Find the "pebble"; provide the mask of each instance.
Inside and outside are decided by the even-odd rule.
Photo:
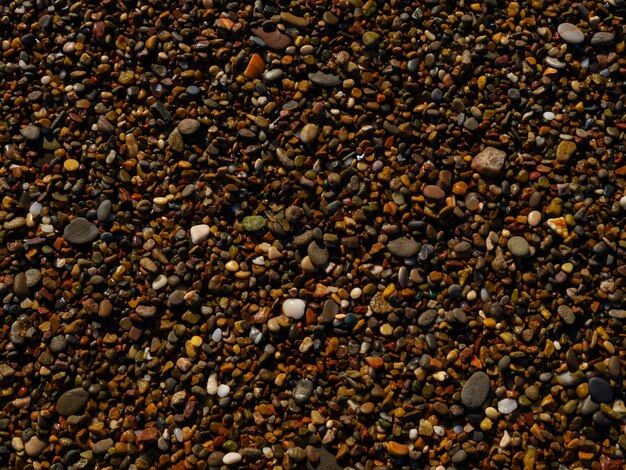
[[[575,45],[583,43],[585,39],[584,33],[575,25],[570,23],[565,22],[558,25],[558,32],[562,39],[569,44]]]
[[[391,254],[403,258],[407,258],[416,255],[420,249],[420,245],[412,238],[403,237],[391,241],[387,244],[387,248]]]
[[[482,175],[491,177],[496,176],[500,173],[506,160],[506,154],[504,151],[491,147],[487,147],[474,157],[471,164],[472,169]]]
[[[187,118],[180,121],[177,126],[178,131],[183,135],[191,135],[197,132],[200,128],[200,122],[195,119]]]
[[[308,75],[309,80],[313,83],[319,86],[324,87],[334,87],[340,84],[341,80],[338,75],[320,72],[315,72]]]
[[[88,220],[82,217],[76,217],[66,226],[63,233],[63,237],[68,243],[80,245],[92,242],[98,237],[99,231],[97,226]]]
[[[264,228],[266,224],[266,220],[263,216],[245,216],[242,223],[245,230],[249,232],[255,232],[260,230]]]
[[[31,457],[35,457],[39,456],[42,452],[49,444],[45,440],[38,436],[34,436],[24,444],[24,450],[27,455]]]
[[[592,377],[589,381],[589,393],[592,400],[597,403],[609,403],[613,402],[614,398],[614,393],[612,388],[609,382],[604,379],[600,377]]]
[[[85,390],[81,388],[74,388],[60,395],[56,403],[56,410],[59,415],[64,416],[68,416],[78,414],[84,409],[89,399],[89,393]]]
[[[517,402],[513,399],[509,398],[506,398],[499,401],[498,402],[497,406],[498,412],[502,414],[507,415],[511,413],[516,410],[518,406]]]
[[[509,239],[507,243],[507,247],[511,253],[515,256],[520,257],[527,257],[530,253],[530,246],[526,239],[520,236],[514,236]]]
[[[300,133],[300,140],[305,144],[309,144],[313,142],[317,139],[318,133],[318,126],[313,123],[307,123],[302,129]]]
[[[310,398],[313,392],[314,383],[307,379],[303,379],[298,381],[293,391],[293,397],[295,402],[300,404],[306,403]]]
[[[591,45],[595,47],[600,47],[612,45],[614,42],[615,34],[608,32],[595,32],[591,39]]]
[[[282,309],[283,313],[288,317],[297,320],[301,319],[304,316],[306,308],[306,303],[301,299],[288,299],[283,302]]]
[[[577,149],[576,143],[569,141],[565,140],[560,142],[557,148],[556,155],[557,161],[562,162],[568,162]]]
[[[566,324],[570,325],[574,323],[576,318],[575,315],[570,307],[566,305],[560,305],[557,310],[559,316]]]
[[[41,130],[37,125],[29,124],[20,130],[20,134],[27,140],[33,142],[38,141],[41,136]]]
[[[461,391],[461,399],[464,405],[468,408],[480,408],[486,400],[490,389],[490,379],[484,372],[478,371],[473,374],[466,382]]]
[[[433,185],[428,185],[423,188],[423,193],[426,198],[437,201],[441,200],[445,198],[445,193],[440,187]]]
[[[193,244],[199,244],[205,241],[209,238],[210,234],[210,227],[205,224],[200,224],[191,227],[190,232],[191,240]]]

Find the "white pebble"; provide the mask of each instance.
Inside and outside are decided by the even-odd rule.
[[[508,432],[505,430],[502,438],[499,445],[500,448],[504,448],[508,447],[511,442],[511,438]]]
[[[217,375],[216,373],[212,373],[208,378],[206,390],[209,395],[215,395],[217,392],[218,388],[217,379]]]
[[[176,428],[174,431],[174,435],[177,441],[179,442],[183,442],[183,434],[181,429],[180,428]]]
[[[262,332],[257,328],[253,326],[250,330],[249,336],[251,340],[252,340],[254,344],[258,344],[262,341],[263,337]]]
[[[30,206],[29,211],[33,216],[37,216],[40,215],[41,212],[43,207],[41,203],[37,202],[35,202]]]
[[[223,458],[223,464],[228,465],[232,465],[237,463],[241,461],[242,457],[239,453],[235,452],[230,452],[226,454],[225,454]]]
[[[288,299],[284,301],[282,308],[283,312],[286,316],[297,320],[303,317],[305,312],[306,306],[305,302],[300,299]]]
[[[511,413],[515,410],[516,410],[518,406],[517,402],[513,399],[507,398],[500,400],[497,405],[498,411],[503,414],[507,415]]]
[[[212,334],[211,336],[212,340],[218,343],[222,340],[222,332],[220,328],[217,328]]]
[[[409,439],[413,440],[417,439],[418,435],[418,429],[414,428],[412,428],[409,432]]]
[[[362,294],[362,290],[360,288],[356,287],[352,289],[350,293],[350,297],[355,300],[360,298]]]
[[[622,209],[626,210],[626,195],[625,195],[621,197],[619,202]]]
[[[555,114],[553,112],[547,111],[548,112],[544,112],[543,116],[544,120],[549,121],[553,120],[555,118]]]
[[[205,224],[202,224],[191,227],[190,232],[192,243],[198,244],[208,239],[210,232],[210,227]]]
[[[152,286],[153,289],[158,290],[165,286],[167,283],[167,278],[165,275],[161,274],[153,281]]]
[[[539,225],[541,222],[542,216],[541,212],[537,211],[531,211],[528,216],[528,221],[529,225],[534,227]]]
[[[217,389],[217,393],[218,397],[222,398],[227,397],[230,391],[230,387],[228,385],[224,384],[220,384]]]

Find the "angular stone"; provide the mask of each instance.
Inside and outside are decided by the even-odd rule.
[[[64,393],[57,399],[56,408],[58,414],[62,416],[68,416],[78,414],[84,409],[89,399],[89,393],[82,388],[74,388]]]
[[[295,402],[299,404],[306,403],[312,395],[314,386],[313,382],[307,379],[303,379],[298,381],[293,391],[293,397]]]
[[[311,82],[319,86],[326,87],[333,87],[338,85],[342,82],[339,76],[334,74],[329,74],[319,71],[314,73],[309,73],[308,77]]]
[[[490,380],[487,374],[481,371],[477,371],[469,378],[463,387],[461,393],[461,400],[467,408],[478,408],[482,406],[487,398],[490,388]]]
[[[409,455],[409,446],[393,441],[389,441],[387,444],[387,451],[392,455],[396,457],[403,457]]]
[[[258,231],[265,227],[266,223],[266,219],[264,217],[256,215],[248,216],[244,217],[242,223],[246,231],[253,232]]]
[[[575,322],[575,315],[570,307],[566,305],[560,305],[557,310],[558,315],[562,319],[564,323],[571,325]]]
[[[291,38],[283,33],[277,30],[271,32],[267,32],[263,30],[263,28],[260,27],[251,29],[252,34],[253,34],[262,40],[268,48],[275,50],[283,50],[292,44]]]
[[[244,76],[249,79],[253,79],[259,77],[263,72],[265,67],[265,63],[259,54],[254,53],[252,56],[244,72]]]
[[[197,244],[201,243],[209,238],[210,234],[210,227],[205,224],[199,224],[191,227],[190,232],[191,240],[193,244]]]
[[[471,165],[472,169],[484,176],[497,176],[503,168],[506,158],[506,154],[504,151],[491,147],[487,147],[473,158]]]
[[[184,150],[184,143],[180,132],[177,128],[172,131],[168,137],[168,143],[172,151],[176,153],[182,153]]]

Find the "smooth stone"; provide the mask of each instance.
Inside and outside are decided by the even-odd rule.
[[[566,67],[566,64],[557,58],[553,57],[546,57],[545,62],[547,66],[557,69],[562,69]]]
[[[213,451],[209,456],[207,459],[207,462],[210,467],[219,467],[223,462],[223,458],[225,455],[225,453],[221,451]]]
[[[99,232],[97,226],[88,220],[82,217],[75,217],[65,228],[63,234],[63,238],[68,242],[72,244],[83,244],[91,242],[97,238]]]
[[[319,71],[314,73],[309,73],[308,77],[311,82],[319,86],[326,87],[333,87],[338,85],[342,82],[339,76],[334,74],[329,74]]]
[[[445,198],[445,194],[444,190],[439,187],[435,185],[428,185],[424,187],[423,192],[424,196],[428,199],[439,201]]]
[[[562,23],[558,26],[557,30],[562,39],[566,42],[573,45],[581,44],[585,38],[584,34],[576,25],[569,23]]]
[[[487,147],[474,157],[471,164],[472,169],[484,176],[497,176],[503,168],[506,158],[506,154],[504,151],[491,147]]]
[[[98,455],[105,454],[109,449],[113,447],[115,443],[114,443],[113,439],[109,438],[105,438],[98,441],[94,444],[92,450],[94,454]]]
[[[537,211],[531,211],[528,215],[528,221],[529,225],[534,227],[538,226],[541,222],[542,218],[542,216],[541,212]]]
[[[311,262],[316,266],[323,266],[329,259],[329,252],[326,246],[323,245],[314,240],[309,244],[307,249],[307,253],[310,258]]]
[[[182,135],[189,135],[193,134],[199,130],[200,126],[200,122],[195,119],[188,118],[181,120],[178,124],[177,128]]]
[[[592,377],[589,381],[589,393],[592,400],[597,403],[611,403],[614,398],[614,393],[610,384],[608,381],[600,377]]]
[[[190,232],[191,240],[193,244],[197,244],[201,243],[209,238],[210,234],[210,227],[205,224],[199,224],[191,227]]]
[[[41,130],[37,125],[29,124],[20,130],[20,134],[27,140],[33,142],[39,140],[41,136]]]
[[[318,126],[313,123],[307,123],[302,129],[300,133],[300,139],[304,144],[308,144],[316,140],[318,133]]]
[[[575,143],[571,141],[564,140],[560,142],[557,148],[556,153],[556,157],[557,161],[562,162],[562,163],[567,162],[576,151],[577,147]]]
[[[260,76],[263,72],[265,68],[265,63],[260,55],[256,53],[252,55],[244,72],[244,76],[249,79],[254,79]]]
[[[230,388],[228,385],[224,384],[220,384],[217,388],[216,394],[217,392],[218,397],[223,398],[227,396],[230,392]]]
[[[490,389],[490,380],[487,374],[481,371],[476,371],[467,381],[461,391],[461,400],[467,408],[480,408],[487,399]]]
[[[283,302],[282,309],[283,312],[287,317],[298,320],[304,316],[306,309],[306,305],[304,301],[300,299],[288,299]]]
[[[557,312],[559,316],[563,321],[565,323],[569,325],[573,324],[575,321],[575,315],[570,307],[566,305],[560,305],[557,310]]]
[[[277,80],[281,78],[284,74],[283,70],[279,69],[271,69],[271,70],[264,72],[262,76],[263,80],[267,82],[272,82]]]
[[[168,143],[172,151],[176,153],[182,153],[184,150],[184,143],[181,132],[176,128],[169,134],[168,139]]]
[[[380,37],[380,34],[377,33],[372,31],[368,31],[363,34],[362,39],[363,42],[365,46],[372,46],[376,44]]]
[[[317,462],[308,461],[306,469],[309,470],[344,470],[344,466],[338,464],[336,457],[333,453],[329,452],[325,447],[320,447],[319,449],[315,449],[315,459],[317,459]]]
[[[604,46],[612,45],[614,41],[615,35],[609,32],[596,32],[591,39],[591,45],[599,47]]]
[[[241,461],[242,459],[242,455],[237,452],[229,452],[223,456],[222,463],[226,465],[233,465]]]
[[[13,285],[13,291],[17,296],[22,297],[27,297],[30,293],[27,283],[26,274],[21,272],[14,276]]]
[[[255,215],[249,216],[244,217],[242,223],[245,230],[249,232],[253,232],[258,231],[265,227],[266,223],[266,219],[262,216]]]
[[[409,446],[393,441],[389,441],[387,444],[387,450],[392,456],[399,457],[403,457],[408,455],[410,451]]]
[[[56,409],[58,414],[66,417],[80,413],[86,405],[89,399],[89,393],[82,388],[75,388],[63,393],[57,400]]]
[[[107,133],[111,133],[115,131],[115,127],[104,115],[100,115],[97,121],[97,127],[99,131]]]
[[[420,248],[420,244],[412,238],[402,237],[391,241],[387,243],[387,250],[395,256],[404,258],[411,257],[417,254]]]
[[[325,323],[329,323],[332,322],[339,311],[339,308],[336,302],[331,299],[327,299],[324,303],[320,320]]]
[[[511,253],[515,256],[520,257],[527,257],[530,253],[530,246],[526,240],[526,239],[520,236],[514,236],[509,239],[507,243],[507,247]]]
[[[517,402],[513,399],[509,398],[505,398],[505,399],[500,400],[497,405],[497,408],[499,412],[505,415],[509,414],[516,410],[518,406]]]
[[[98,206],[96,213],[96,215],[99,221],[104,222],[108,219],[111,213],[112,209],[112,202],[108,199],[104,199]]]
[[[44,440],[38,436],[34,436],[26,442],[24,446],[24,450],[27,455],[31,457],[36,457],[41,454],[42,451],[47,447],[48,443]]]
[[[433,309],[429,309],[425,311],[418,317],[418,325],[421,326],[428,326],[432,324],[438,316],[438,314],[437,310]]]
[[[293,391],[293,395],[294,401],[298,404],[302,404],[307,402],[312,395],[314,386],[313,382],[307,379],[303,379],[298,381]]]

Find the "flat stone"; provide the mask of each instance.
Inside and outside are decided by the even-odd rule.
[[[387,250],[395,256],[405,258],[413,256],[417,254],[420,248],[420,244],[412,238],[402,237],[391,241],[387,243]]]
[[[166,123],[171,122],[171,115],[165,106],[161,101],[157,101],[150,106],[150,111],[154,116],[159,118]]]
[[[105,438],[98,441],[94,444],[92,450],[94,454],[98,455],[105,454],[109,449],[113,447],[115,443],[114,443],[113,439],[109,438]]]
[[[210,227],[205,224],[199,224],[191,227],[190,232],[191,240],[193,244],[197,244],[201,243],[209,238],[210,234]]]
[[[223,458],[225,454],[224,452],[218,451],[213,451],[209,456],[207,460],[207,462],[210,467],[216,467],[220,466],[223,462]]]
[[[611,403],[614,399],[614,393],[610,384],[608,381],[600,377],[592,377],[589,381],[589,393],[592,400],[597,403]]]
[[[292,26],[299,28],[304,28],[309,25],[309,21],[306,17],[297,16],[291,13],[282,11],[280,14],[280,19],[286,23]]]
[[[197,119],[187,118],[179,122],[177,127],[179,131],[182,135],[191,135],[198,131],[200,127],[200,123]]]
[[[249,79],[254,79],[260,76],[263,72],[265,67],[265,63],[260,55],[255,53],[251,57],[245,70],[244,71],[244,76]]]
[[[41,453],[48,445],[47,441],[38,436],[34,436],[26,442],[24,446],[24,450],[28,456],[32,457],[36,457],[41,454]]]
[[[527,257],[530,253],[530,246],[526,239],[520,236],[514,236],[509,239],[507,243],[507,247],[511,253],[515,256],[520,257]]]
[[[258,231],[265,227],[266,221],[264,217],[256,215],[248,216],[244,217],[242,223],[246,231],[253,232]]]
[[[307,379],[303,379],[298,381],[293,391],[293,397],[295,402],[299,404],[306,403],[312,395],[314,386],[313,382]]]
[[[62,416],[68,416],[78,414],[84,409],[89,399],[89,393],[82,388],[74,388],[64,393],[57,399],[56,408],[58,414]]]
[[[471,165],[472,169],[484,176],[497,176],[503,168],[506,158],[506,154],[504,151],[491,147],[487,147],[473,158]]]
[[[509,398],[505,398],[505,399],[500,400],[497,405],[498,411],[506,416],[516,410],[518,406],[517,402],[513,399]]]
[[[571,325],[575,322],[575,315],[570,307],[566,305],[560,305],[557,310],[558,315],[562,319],[564,323]]]
[[[292,44],[291,38],[277,30],[270,32],[264,31],[261,27],[251,29],[252,34],[253,34],[262,40],[268,48],[275,50],[283,50]]]
[[[314,240],[308,245],[307,252],[310,258],[312,263],[316,266],[323,266],[329,259],[329,252],[327,247]]]
[[[585,38],[584,34],[576,25],[569,23],[562,23],[558,26],[557,30],[562,39],[566,42],[573,45],[581,44]]]
[[[82,217],[76,217],[66,226],[63,233],[63,237],[68,243],[75,244],[85,244],[94,241],[98,236],[99,231],[97,226],[88,220]]]
[[[461,393],[461,400],[467,408],[478,408],[482,406],[487,398],[490,388],[490,380],[487,374],[481,371],[477,371],[469,378],[463,387]]]
[[[392,455],[396,457],[403,457],[408,455],[410,450],[408,446],[394,441],[389,441],[387,444],[387,451]]]
[[[575,143],[571,141],[564,140],[560,142],[558,146],[556,151],[556,155],[557,161],[562,162],[567,162],[576,151],[577,147]]]
[[[145,445],[155,444],[158,440],[160,436],[159,430],[154,427],[149,427],[140,432],[137,436],[137,443]]]
[[[437,310],[433,309],[429,309],[425,311],[418,317],[418,325],[421,326],[428,326],[432,324],[438,316],[438,314]]]
[[[626,319],[626,310],[622,309],[610,309],[608,313],[610,317],[618,319]]]
[[[614,41],[615,35],[609,32],[596,32],[591,39],[591,45],[597,47],[612,45]]]
[[[308,77],[311,82],[319,86],[326,87],[333,87],[338,85],[342,82],[339,76],[334,74],[329,74],[319,71],[314,73],[309,73]]]
[[[434,185],[428,185],[423,188],[423,193],[426,198],[432,200],[438,201],[444,199],[446,195],[443,189],[438,186]]]
[[[370,310],[375,314],[384,314],[392,312],[394,309],[394,307],[390,305],[384,297],[382,292],[377,292],[371,300],[369,306]]]
[[[111,213],[112,209],[112,202],[108,199],[104,199],[98,206],[96,214],[99,221],[103,222],[107,221]]]
[[[41,130],[37,125],[30,124],[19,130],[20,134],[27,140],[32,142],[40,140],[41,135]]]
[[[317,139],[318,133],[318,126],[313,123],[307,123],[302,129],[300,133],[300,140],[305,144],[311,143]]]

